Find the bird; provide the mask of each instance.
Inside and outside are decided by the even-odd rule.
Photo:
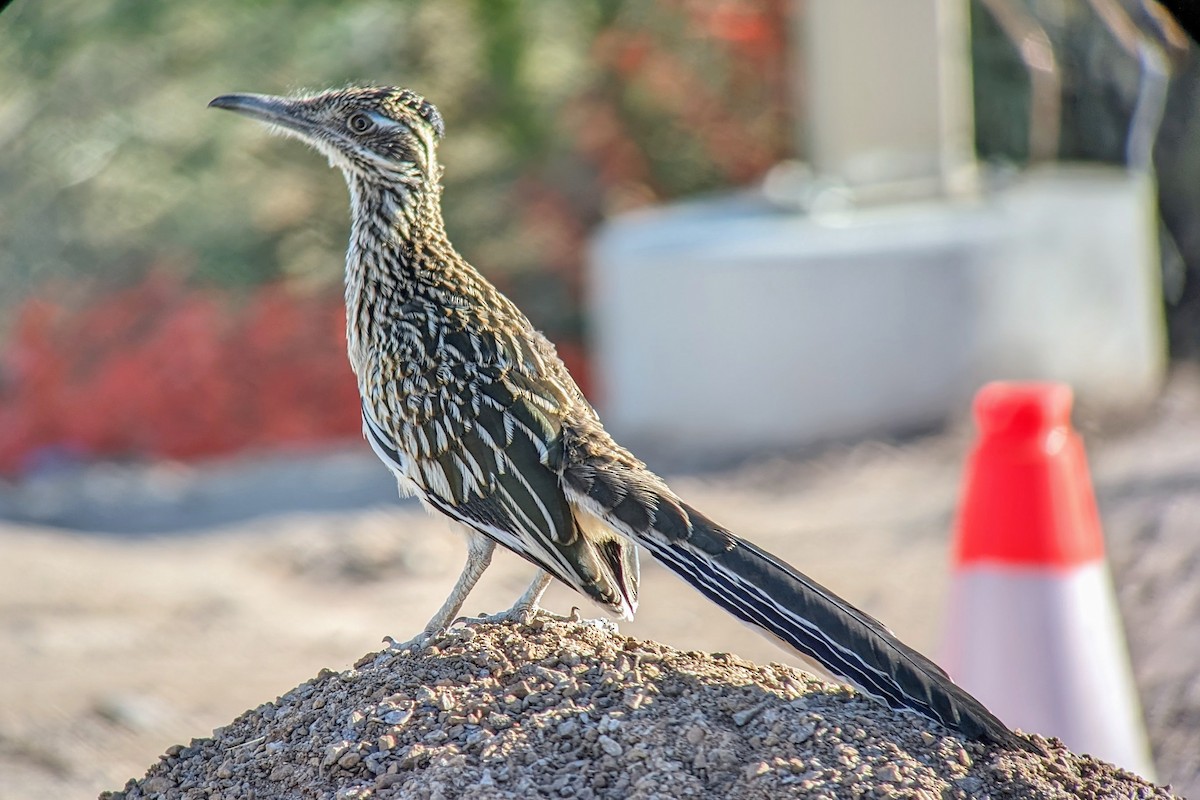
[[[519,309],[460,254],[447,235],[441,205],[443,168],[436,154],[446,126],[436,106],[411,89],[388,86],[356,86],[294,95],[224,94],[208,103],[267,124],[274,132],[298,139],[326,157],[345,177],[350,196],[351,230],[345,265],[346,349],[360,391],[364,438],[397,479],[399,491],[463,525],[468,556],[457,583],[417,640],[427,641],[449,628],[499,544],[538,567],[532,583],[511,608],[493,619],[529,621],[550,581],[557,579],[622,619],[632,619],[638,605],[639,549],[644,550],[725,611],[823,666],[825,670],[886,707],[911,710],[973,740],[1013,749],[1035,749],[929,659],[894,636],[884,625],[793,567],[715,522],[677,496],[659,476],[611,437],[550,343]]]

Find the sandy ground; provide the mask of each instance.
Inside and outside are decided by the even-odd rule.
[[[323,667],[342,670],[389,635],[401,640],[414,634],[439,605],[460,567],[465,550],[450,524],[388,500],[387,476],[363,447],[346,454],[274,456],[204,467],[100,468],[55,476],[0,491],[0,573],[0,800],[40,796],[91,797],[143,773],[168,746],[199,736],[315,675]],[[799,567],[881,619],[912,645],[936,655],[946,594],[949,532],[969,433],[964,429],[899,445],[869,443],[831,449],[812,458],[763,458],[726,469],[669,474],[675,491],[706,513]],[[1141,421],[1085,430],[1115,578],[1161,782],[1200,797],[1200,536],[1200,380],[1189,373],[1176,376],[1160,404]],[[729,651],[756,662],[801,663],[721,613],[646,559],[639,619],[621,632],[687,649]],[[501,555],[464,609],[471,613],[501,610],[523,589],[533,569],[513,556]],[[563,614],[582,600],[555,586],[545,604]]]

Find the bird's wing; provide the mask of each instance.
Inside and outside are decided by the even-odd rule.
[[[462,381],[467,393],[437,392],[406,395],[414,412],[406,422],[392,418],[387,425],[378,420],[371,404],[363,403],[364,432],[378,455],[400,476],[409,478],[427,504],[493,539],[624,617],[631,618],[636,606],[637,568],[633,545],[615,534],[604,536],[584,534],[562,489],[559,469],[564,400],[555,387],[510,368]],[[452,374],[448,382],[443,375],[435,384],[440,387],[457,384]],[[387,434],[397,429],[400,443]]]

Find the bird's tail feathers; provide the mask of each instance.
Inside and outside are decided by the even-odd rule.
[[[781,560],[730,533],[685,504],[661,504],[656,524],[639,538],[639,542],[680,577],[725,610],[823,665],[829,672],[891,708],[914,710],[972,738],[1020,749],[1034,749],[1031,743],[1013,733],[975,698],[952,682],[943,670],[922,654],[902,643],[882,624]],[[687,520],[669,520],[677,508]]]

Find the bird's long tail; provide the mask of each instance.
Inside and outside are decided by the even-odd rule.
[[[1012,732],[979,701],[954,683],[939,666],[899,640],[879,622],[781,560],[726,531],[682,502],[678,507],[688,519],[681,527],[668,511],[637,538],[658,560],[719,606],[744,621],[759,628],[817,662],[864,693],[895,709],[911,709],[973,739],[1036,752],[1034,744]]]

